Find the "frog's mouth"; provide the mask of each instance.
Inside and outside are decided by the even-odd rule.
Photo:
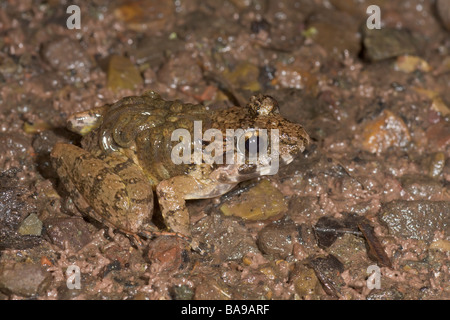
[[[279,159],[273,160],[275,159],[271,159],[269,164],[261,164],[256,166],[255,170],[257,174],[255,175],[258,176],[272,175],[277,174],[280,166],[284,166],[290,164],[294,159],[295,158],[291,155],[287,154],[285,155],[281,155]]]
[[[278,158],[273,159],[269,157],[264,161],[260,161],[256,164],[231,164],[219,167],[214,172],[210,177],[214,178],[223,183],[236,183],[244,181],[255,178],[260,176],[273,175],[277,173],[280,166],[284,166],[292,162],[295,158],[291,155],[281,155],[279,160]]]

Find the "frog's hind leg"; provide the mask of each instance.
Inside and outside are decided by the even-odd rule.
[[[189,237],[192,249],[202,254],[208,251],[215,250],[212,246],[206,243],[202,243],[191,237],[190,222],[190,218],[188,210],[186,206],[186,199],[195,199],[210,198],[222,194],[232,188],[235,185],[224,185],[217,183],[212,183],[206,180],[198,179],[188,175],[181,175],[164,180],[157,185],[156,190],[163,218],[169,229],[175,233]]]
[[[121,230],[127,233],[138,233],[142,226],[151,220],[153,209],[153,191],[144,174],[137,165],[120,153],[113,153],[101,159],[76,146],[67,144],[56,144],[51,154],[53,164],[71,195],[80,211],[86,212],[87,207],[94,209],[88,211],[88,215],[108,226]]]
[[[108,226],[108,222],[102,218],[102,216],[98,215],[92,207],[78,190],[76,186],[71,178],[67,172],[67,168],[62,164],[55,165],[56,160],[53,158],[54,165],[59,177],[59,179],[65,190],[68,194],[66,201],[72,201],[76,208],[85,218],[98,221],[96,223],[98,224],[99,222],[112,228],[112,224]]]

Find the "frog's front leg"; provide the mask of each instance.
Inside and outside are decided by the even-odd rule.
[[[101,158],[96,157],[90,153],[74,145],[58,143],[54,147],[51,154],[52,161],[57,173],[72,196],[77,207],[83,211],[87,210],[85,203],[93,209],[87,214],[110,227],[116,228],[126,233],[135,234],[143,230],[146,224],[150,222],[153,210],[153,191],[150,183],[140,168],[129,159],[120,153],[115,152]]]
[[[217,181],[209,179],[201,179],[188,175],[176,176],[161,182],[157,185],[156,191],[163,218],[170,230],[187,236],[191,236],[190,225],[190,218],[189,213],[186,207],[186,200],[193,199],[201,199],[210,198],[222,195],[230,190],[236,185],[235,183],[227,184],[221,183]]]

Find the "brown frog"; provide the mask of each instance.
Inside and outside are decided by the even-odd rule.
[[[113,104],[75,114],[68,119],[68,129],[83,135],[82,147],[60,143],[55,145],[51,155],[52,161],[58,175],[80,211],[110,227],[120,230],[133,236],[157,232],[157,228],[151,222],[154,203],[152,195],[156,192],[164,221],[171,232],[190,237],[190,218],[184,200],[216,197],[228,192],[239,182],[275,172],[270,170],[271,161],[278,160],[281,165],[292,161],[294,156],[304,151],[309,142],[309,137],[301,125],[289,121],[280,116],[277,103],[273,98],[259,94],[252,97],[246,107],[234,107],[218,110],[210,110],[203,105],[185,104],[179,101],[165,101],[155,92],[149,91],[140,96],[126,97]],[[212,143],[223,144],[223,153],[214,150],[214,163],[201,161],[176,164],[172,149],[185,138],[173,141],[172,133],[177,129],[183,129],[195,136],[195,121],[201,121],[201,133],[213,128],[223,132],[223,137],[190,141],[192,146],[200,146],[204,149]],[[227,133],[227,129],[245,129],[242,146],[246,149],[253,143],[267,147],[265,155],[256,161],[226,162],[226,144],[235,139]],[[278,148],[275,152],[268,147],[272,143],[256,129],[278,130],[277,142]],[[253,152],[262,153],[257,147]],[[246,150],[240,150],[241,157]],[[268,140],[260,144],[262,139]]]

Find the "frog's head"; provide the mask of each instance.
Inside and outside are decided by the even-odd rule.
[[[234,163],[225,162],[218,172],[221,179],[233,182],[244,181],[259,176],[276,174],[280,165],[290,164],[296,156],[304,151],[310,140],[309,136],[301,125],[287,120],[280,115],[277,101],[270,96],[259,94],[252,97],[245,108],[230,108],[223,117],[222,128],[233,129],[233,136],[227,134],[226,141],[235,141],[234,158]]]

